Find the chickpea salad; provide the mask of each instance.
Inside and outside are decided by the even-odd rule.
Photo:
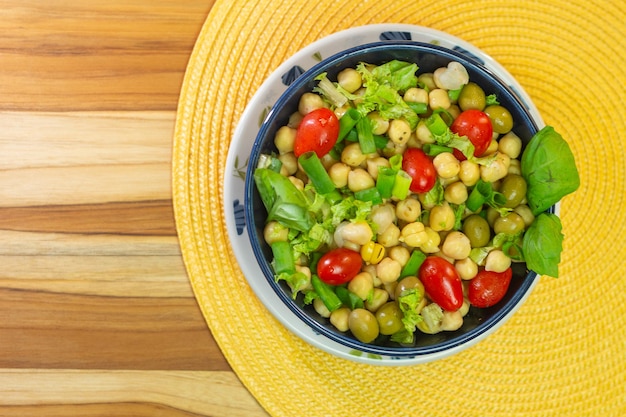
[[[573,155],[566,141],[549,125],[541,129],[524,148],[522,141],[512,130],[515,123],[510,111],[500,104],[497,97],[470,80],[464,65],[454,61],[432,72],[420,72],[417,63],[394,60],[378,65],[363,63],[342,70],[332,82],[324,72],[317,77],[317,87],[301,96],[297,110],[274,136],[275,153],[262,155],[254,172],[254,182],[268,214],[263,237],[272,250],[275,281],[286,281],[294,299],[299,297],[341,332],[349,332],[363,344],[390,340],[405,345],[413,345],[421,333],[431,334],[459,329],[471,308],[493,307],[506,295],[512,276],[512,262],[523,262],[536,273],[557,277],[563,238],[559,217],[546,211],[563,197],[577,190],[580,182]]]

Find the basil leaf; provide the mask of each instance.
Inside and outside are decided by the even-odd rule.
[[[541,275],[547,275],[558,279],[558,265],[560,261],[563,238],[561,220],[556,215],[548,213],[542,213],[536,217],[534,221],[524,234],[522,250],[528,268]]]
[[[551,126],[546,126],[534,135],[523,153],[521,161],[521,172],[527,183],[527,195],[528,203],[534,215],[543,212],[567,195],[578,189],[580,181],[573,154],[566,141]]]

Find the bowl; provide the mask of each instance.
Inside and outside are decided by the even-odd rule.
[[[253,287],[266,306],[284,325],[306,341],[330,353],[368,363],[405,364],[421,363],[443,358],[466,349],[483,339],[505,323],[526,299],[537,281],[537,274],[527,269],[524,263],[513,263],[513,276],[507,295],[493,307],[478,309],[472,307],[458,330],[433,334],[421,334],[412,345],[402,345],[387,339],[373,343],[363,343],[350,334],[337,331],[329,320],[322,317],[309,305],[305,305],[301,296],[294,299],[288,286],[282,281],[276,283],[271,265],[272,255],[270,247],[263,240],[263,230],[267,214],[254,184],[253,173],[260,155],[275,152],[273,141],[276,131],[287,123],[291,114],[295,112],[301,95],[312,90],[317,83],[315,77],[324,72],[334,81],[339,71],[362,62],[381,64],[395,59],[418,63],[419,73],[432,71],[453,61],[460,62],[467,70],[471,80],[481,86],[487,94],[496,94],[500,103],[510,111],[515,122],[513,129],[525,145],[543,124],[534,107],[519,84],[510,78],[505,81],[498,65],[489,65],[490,58],[476,54],[462,48],[450,48],[439,45],[402,39],[388,39],[383,42],[368,43],[345,49],[323,60],[306,71],[296,66],[282,74],[281,81],[288,86],[267,112],[249,153],[245,176],[243,209],[245,224],[239,224],[240,228],[246,228],[255,263],[254,271],[260,270],[263,277],[245,278],[254,280]],[[555,212],[558,207],[553,207],[548,211]]]

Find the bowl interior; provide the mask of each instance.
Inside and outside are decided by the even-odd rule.
[[[403,346],[390,341],[388,337],[381,336],[372,344],[365,344],[350,335],[339,332],[328,321],[317,314],[312,307],[303,305],[302,297],[292,300],[290,288],[283,282],[275,283],[270,263],[272,257],[271,250],[263,238],[263,229],[267,214],[261,201],[253,181],[253,170],[257,166],[259,154],[276,152],[273,141],[276,131],[287,123],[290,115],[296,111],[301,94],[312,90],[317,83],[313,78],[323,72],[327,72],[329,79],[335,80],[338,72],[345,68],[354,67],[360,62],[380,64],[396,59],[416,63],[419,67],[418,73],[431,72],[453,61],[462,62],[470,76],[470,80],[481,86],[487,95],[496,94],[500,103],[511,112],[514,122],[513,131],[521,138],[524,147],[539,128],[516,94],[513,86],[508,86],[476,60],[459,52],[429,44],[407,41],[368,44],[356,47],[330,57],[307,71],[294,81],[271,109],[259,131],[251,151],[245,185],[245,210],[246,224],[254,254],[269,285],[294,314],[293,320],[302,320],[316,332],[345,345],[363,352],[400,357],[423,355],[439,352],[468,343],[486,334],[514,311],[524,299],[537,276],[534,272],[528,270],[524,263],[513,263],[513,276],[508,293],[497,305],[484,309],[470,308],[461,328],[452,332],[443,332],[433,335],[419,334],[413,346]]]

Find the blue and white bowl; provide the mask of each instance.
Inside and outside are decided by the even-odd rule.
[[[337,356],[366,363],[386,365],[404,365],[426,362],[449,356],[477,343],[497,329],[515,312],[528,296],[537,281],[537,275],[525,268],[525,264],[514,264],[514,275],[508,292],[504,299],[494,307],[483,309],[471,309],[459,330],[431,335],[420,334],[415,346],[405,347],[390,342],[385,345],[365,344],[348,334],[339,332],[325,319],[320,317],[311,306],[303,306],[300,299],[293,300],[287,284],[275,282],[270,264],[272,252],[262,237],[266,214],[255,187],[252,174],[260,154],[274,152],[273,138],[277,129],[286,124],[290,115],[296,111],[299,97],[316,85],[315,76],[326,71],[332,80],[341,69],[355,66],[360,62],[379,64],[395,59],[417,63],[420,72],[429,72],[454,60],[462,63],[468,71],[471,80],[480,85],[487,94],[496,94],[501,104],[512,113],[515,124],[513,130],[525,144],[544,125],[537,110],[521,87],[510,74],[492,59],[475,47],[449,35],[430,29],[407,25],[384,24],[361,27],[337,33],[308,46],[288,60],[271,75],[254,97],[244,113],[233,138],[227,161],[225,187],[225,210],[229,235],[238,261],[250,286],[265,306],[281,323],[306,342]]]

